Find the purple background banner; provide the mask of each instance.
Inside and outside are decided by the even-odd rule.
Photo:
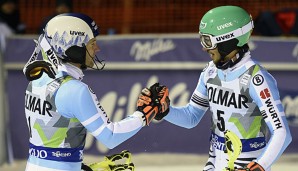
[[[168,86],[170,90],[171,104],[175,106],[180,106],[187,103],[197,83],[201,70],[132,70],[86,71],[83,81],[91,86],[111,120],[117,121],[134,112],[137,97],[142,88],[157,82]],[[91,136],[87,136],[86,151],[87,154],[110,154],[122,151],[123,149],[129,150],[133,153],[141,153],[146,152],[150,153],[159,152],[185,153],[202,154],[208,154],[209,147],[210,121],[210,114],[208,111],[201,121],[195,128],[191,129],[180,128],[165,121],[156,123],[152,123],[149,127],[145,127],[133,137],[114,149],[108,150]],[[105,59],[110,62],[132,62],[137,61],[132,45],[139,41],[142,44],[146,44],[146,41],[151,42],[157,41],[155,45],[147,45],[152,51],[145,49],[139,61],[206,61],[209,59],[206,54],[202,53],[200,43],[197,39],[181,38],[163,38],[163,43],[158,42],[158,39],[141,38],[143,39],[129,39],[105,40],[99,41],[101,48],[100,54],[109,58]],[[9,69],[6,84],[6,91],[8,95],[10,127],[12,138],[12,144],[15,158],[26,158],[28,154],[28,129],[26,123],[24,111],[24,95],[26,87],[28,83],[20,69]],[[280,91],[281,99],[285,106],[287,116],[289,120],[291,130],[293,137],[293,141],[285,152],[290,153],[298,153],[298,88],[297,71],[272,71],[271,74],[276,78]],[[262,60],[270,62],[297,62],[292,53],[296,46],[297,42],[256,41],[254,47],[253,56],[257,57],[262,56]],[[8,42],[8,49],[5,54],[5,61],[10,63],[19,62],[26,62],[31,54],[34,46],[33,40],[24,39],[10,39]],[[271,55],[265,54],[264,49],[271,49],[266,51]],[[169,50],[174,45],[175,49]],[[168,45],[160,45],[164,43]]]
[[[110,62],[136,62],[140,61],[157,62],[157,61],[170,62],[193,61],[198,62],[206,62],[210,60],[209,56],[204,52],[202,51],[202,47],[196,34],[193,38],[167,37],[157,36],[150,38],[146,38],[142,37],[133,39],[131,38],[116,38],[110,37],[99,38],[98,43],[101,49],[99,56],[105,58]],[[254,55],[261,62],[286,62],[291,63],[293,62],[298,63],[298,39],[289,40],[262,38],[254,38],[249,44]],[[26,62],[34,49],[34,43],[32,39],[17,38],[12,39],[8,39],[7,46],[7,50],[5,54],[7,62]]]

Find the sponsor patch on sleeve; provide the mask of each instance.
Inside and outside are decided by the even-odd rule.
[[[257,86],[258,86],[262,85],[264,81],[264,77],[262,75],[258,74],[254,76],[253,79],[253,84]]]

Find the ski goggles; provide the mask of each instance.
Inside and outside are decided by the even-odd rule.
[[[252,19],[250,22],[242,27],[228,33],[216,36],[209,34],[207,34],[199,32],[199,36],[202,46],[206,49],[214,49],[216,48],[218,43],[224,42],[241,36],[247,33],[253,29],[254,27]]]

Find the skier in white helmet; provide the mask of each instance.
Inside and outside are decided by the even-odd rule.
[[[47,23],[44,32],[36,43],[37,45],[31,57],[25,66],[23,71],[29,81],[25,97],[25,112],[30,135],[29,157],[27,162],[26,171],[80,171],[83,157],[83,153],[87,130],[99,141],[109,148],[113,148],[123,142],[137,133],[144,125],[148,125],[155,115],[157,110],[157,105],[154,103],[145,103],[141,93],[138,103],[137,111],[120,121],[115,123],[111,122],[95,94],[88,85],[81,81],[84,75],[83,72],[86,68],[91,68],[99,70],[103,69],[104,65],[103,61],[98,59],[96,54],[100,49],[96,42],[96,37],[99,33],[99,28],[91,18],[83,14],[77,13],[69,13],[56,16]],[[43,55],[44,60],[37,60],[40,50]]]

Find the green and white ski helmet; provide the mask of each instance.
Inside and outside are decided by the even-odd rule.
[[[251,15],[246,12],[243,8],[236,6],[220,6],[210,10],[205,14],[201,20],[200,24],[199,31],[201,42],[204,48],[208,49],[212,49],[216,48],[217,43],[224,42],[236,38],[238,41],[237,47],[241,47],[247,43],[248,43],[253,27],[253,21]]]

